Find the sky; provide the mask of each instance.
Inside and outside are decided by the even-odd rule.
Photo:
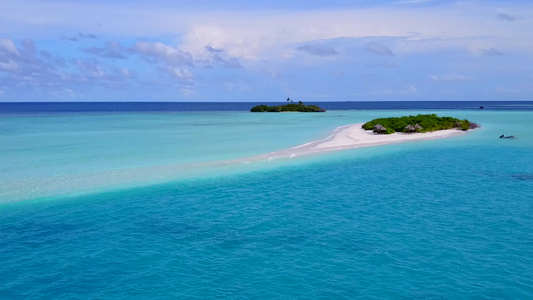
[[[52,101],[153,101],[208,102],[229,101],[234,102],[283,101],[288,97],[297,101],[334,101],[533,100],[533,0],[484,1],[404,0],[293,0],[254,1],[250,0],[156,0],[150,1],[128,0],[1,0],[0,5],[0,102]]]

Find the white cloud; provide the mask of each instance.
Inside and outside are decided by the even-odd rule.
[[[15,71],[19,69],[19,66],[17,62],[21,57],[21,54],[13,41],[9,39],[0,39],[0,71]]]
[[[439,76],[435,75],[431,75],[430,78],[432,80],[435,82],[446,82],[461,81],[465,81],[469,79],[465,76],[457,74],[446,74],[444,75]]]
[[[501,5],[492,3],[480,3],[469,1],[460,1],[426,6],[378,5],[358,8],[354,6],[348,8],[299,11],[279,9],[239,9],[182,8],[173,2],[136,2],[126,7],[120,3],[94,2],[43,2],[20,0],[15,4],[3,0],[0,8],[6,18],[17,22],[4,24],[0,22],[0,35],[28,30],[19,34],[43,35],[57,32],[57,26],[101,36],[175,36],[179,42],[175,49],[190,53],[195,59],[209,56],[206,46],[222,50],[230,57],[254,60],[292,55],[287,45],[344,37],[412,37],[413,31],[417,33],[416,39],[435,40],[432,47],[422,48],[428,51],[454,46],[471,49],[473,41],[486,39],[497,44],[480,47],[484,49],[506,44],[506,48],[517,48],[529,54],[533,45],[528,28],[533,28],[533,4],[515,3],[511,6],[513,11],[521,11],[521,27],[505,26],[494,17]],[[420,0],[406,0],[403,4],[424,2]],[[512,11],[504,14],[507,18],[515,16]],[[122,18],[115,18],[119,10]],[[394,53],[400,55],[393,46]],[[50,27],[56,30],[48,31]]]
[[[128,78],[133,78],[137,76],[137,74],[133,71],[129,69],[125,68],[122,68],[119,70],[123,77]]]
[[[15,61],[8,59],[7,62],[1,62],[0,60],[0,71],[14,71],[18,70],[18,65]]]
[[[324,57],[325,56],[333,56],[338,54],[338,52],[332,47],[326,45],[314,44],[307,44],[307,43],[303,45],[296,48],[296,50],[305,52],[312,55]]]
[[[173,68],[172,71],[173,75],[180,79],[193,79],[194,77],[192,73],[187,69],[183,69]]]
[[[344,6],[325,4],[304,11],[293,4],[279,8],[273,3],[254,9],[257,3],[243,0],[229,1],[235,4],[245,4],[246,9],[220,2],[206,7],[178,1],[155,0],[150,2],[134,1],[125,6],[123,1],[8,0],[0,2],[0,36],[8,37],[0,40],[0,80],[11,96],[12,87],[43,89],[65,92],[61,87],[68,86],[75,90],[77,99],[98,83],[103,89],[113,86],[113,92],[143,83],[145,87],[178,88],[197,92],[200,96],[218,89],[207,87],[218,75],[244,80],[249,85],[271,90],[294,91],[297,82],[317,78],[319,74],[342,74],[336,81],[357,82],[373,76],[380,85],[362,84],[356,87],[368,95],[374,90],[384,89],[376,94],[411,97],[426,96],[427,89],[418,85],[419,92],[408,79],[425,78],[425,83],[442,82],[438,87],[466,88],[484,83],[472,79],[491,74],[484,84],[498,87],[490,80],[504,76],[525,78],[530,74],[527,66],[533,57],[533,40],[530,32],[533,27],[533,3],[525,4],[518,1],[483,3],[479,0],[452,1],[395,0],[359,6],[362,1],[334,1]],[[27,36],[36,41],[33,53],[31,44],[23,41]],[[78,40],[78,44],[62,40],[65,36]],[[444,83],[468,80],[467,84],[444,84]],[[328,56],[332,59],[319,59],[315,56]],[[194,86],[196,79],[202,88]],[[377,66],[396,69],[371,68]],[[316,84],[309,93],[315,93]],[[224,68],[242,69],[229,71]],[[320,69],[312,64],[321,64]],[[477,87],[470,90],[485,90]]]
[[[101,47],[95,47],[93,46],[82,51],[89,53],[106,58],[120,59],[124,59],[126,58],[125,53],[127,51],[122,45],[117,42],[113,41],[109,42],[107,42],[105,46],[100,48]]]
[[[1,52],[5,52],[10,54],[19,55],[20,53],[15,44],[12,40],[8,39],[0,39],[0,50]]]
[[[208,59],[212,56],[212,52],[208,49],[216,49],[223,52],[231,57],[237,57],[247,59],[258,59],[261,55],[262,49],[269,48],[275,43],[268,33],[262,33],[258,32],[256,35],[252,35],[251,29],[246,27],[241,28],[233,27],[226,28],[222,26],[195,26],[186,33],[183,38],[183,44],[179,47],[182,51],[190,53],[197,59]]]
[[[235,15],[231,13],[213,15],[207,14],[198,18],[197,23],[210,25],[196,25],[186,31],[180,49],[189,52],[194,56],[205,54],[205,45],[224,50],[229,56],[247,59],[267,59],[292,55],[286,45],[307,43],[344,37],[351,38],[371,37],[376,38],[390,37],[404,38],[403,45],[388,45],[388,51],[384,50],[380,53],[393,53],[400,55],[395,46],[406,52],[432,52],[444,49],[466,49],[473,52],[488,48],[517,48],[526,53],[531,53],[533,42],[529,37],[526,23],[520,28],[503,26],[493,18],[493,9],[480,6],[464,6],[450,4],[437,7],[423,8],[383,7],[346,10],[310,11],[297,13],[283,12],[265,12],[261,15],[251,13]],[[533,17],[533,8],[526,9]],[[531,29],[533,22],[528,21]]]
[[[387,56],[394,56],[394,53],[385,45],[380,43],[374,42],[370,42],[366,44],[365,49],[367,51],[375,54]]]
[[[132,47],[133,51],[147,58],[163,61],[170,65],[192,65],[192,58],[190,54],[186,52],[181,51],[160,42],[149,42],[139,41]]]
[[[67,88],[66,87],[63,91],[64,93],[68,95],[68,97],[73,98],[74,98],[74,93],[71,89]]]
[[[106,76],[106,72],[99,63],[92,61],[78,59],[73,61],[73,64],[77,66],[81,73],[87,76],[95,78],[103,78]]]
[[[490,56],[501,56],[505,54],[498,50],[493,48],[488,48],[490,49],[483,49],[481,50],[483,54],[483,55]]]

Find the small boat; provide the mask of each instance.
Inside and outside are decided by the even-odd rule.
[[[513,139],[517,137],[510,135],[512,136],[506,136],[502,134],[500,137],[500,139]]]

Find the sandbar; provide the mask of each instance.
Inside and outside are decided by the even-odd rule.
[[[419,133],[410,133],[377,134],[372,131],[362,129],[363,123],[357,123],[336,128],[329,136],[323,139],[282,150],[255,156],[239,159],[243,163],[284,158],[290,158],[324,152],[345,150],[350,149],[408,142],[446,138],[464,134],[467,132],[456,129],[443,130],[431,132]]]

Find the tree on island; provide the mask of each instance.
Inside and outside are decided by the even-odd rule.
[[[478,127],[478,124],[465,120],[449,117],[439,117],[435,114],[409,116],[385,118],[378,118],[366,123],[362,127],[366,130],[373,130],[378,133],[389,134],[396,132],[423,132],[443,130],[455,128],[465,131],[470,129],[474,129]],[[376,126],[381,129],[376,130]]]
[[[306,105],[301,101],[297,104],[293,102],[290,98],[287,98],[287,102],[291,102],[284,105],[275,106],[261,105],[256,106],[251,109],[251,112],[324,112],[327,110],[314,105]]]

